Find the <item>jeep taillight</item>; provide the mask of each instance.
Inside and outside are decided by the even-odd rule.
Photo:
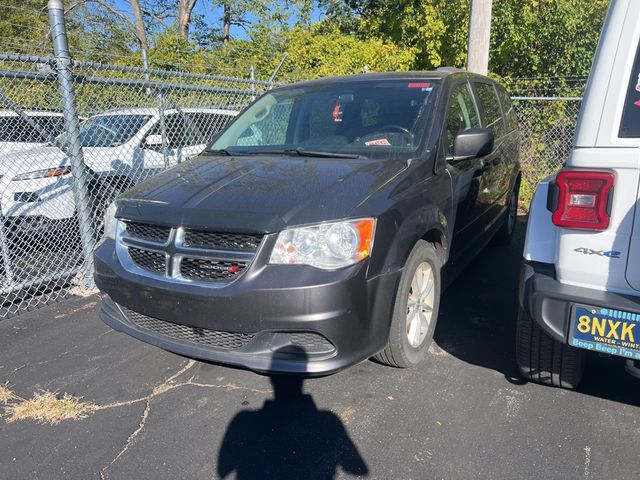
[[[562,228],[592,230],[600,231],[608,228],[610,220],[610,197],[614,184],[614,176],[613,172],[596,171],[564,170],[558,173],[555,183],[555,192],[556,196],[552,210],[552,220],[555,225]]]

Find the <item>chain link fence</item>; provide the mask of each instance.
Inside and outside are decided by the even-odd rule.
[[[520,205],[522,209],[527,210],[539,181],[556,172],[562,167],[568,156],[571,148],[576,127],[581,101],[580,97],[513,97],[512,99],[519,121],[522,138],[520,159],[522,172],[522,180],[520,192]]]
[[[61,12],[53,12],[51,23],[55,54],[51,57],[0,53],[0,317],[35,308],[68,295],[71,290],[86,291],[93,287],[91,253],[102,232],[103,213],[115,197],[151,176],[198,155],[216,134],[253,99],[270,86],[269,82],[238,78],[121,66],[92,62],[73,62],[69,54]]]
[[[50,11],[50,35],[53,40],[52,55],[0,54],[0,318],[36,308],[74,293],[92,292],[92,250],[101,235],[104,209],[121,193],[154,175],[199,154],[217,133],[250,102],[272,85],[273,77],[268,81],[71,60],[62,12]],[[527,206],[538,180],[560,169],[570,149],[580,104],[579,95],[556,97],[558,91],[580,91],[582,85],[559,89],[557,83],[510,85],[523,136],[522,153],[523,184],[521,194],[522,205]]]

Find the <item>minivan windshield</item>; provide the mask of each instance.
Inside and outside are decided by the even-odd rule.
[[[80,128],[80,133],[81,145],[84,147],[114,147],[122,145],[128,141],[148,122],[151,117],[150,115],[131,114],[115,114],[113,115],[100,115],[89,119],[81,123]],[[65,146],[68,141],[68,135],[65,133],[56,138],[56,144]]]
[[[221,152],[240,155],[263,154],[291,154],[315,157],[325,156],[334,158],[373,157],[407,158],[417,150],[422,142],[435,101],[438,84],[437,80],[393,80],[341,81],[323,84],[294,86],[277,89],[262,96],[230,125],[209,148],[209,152]]]

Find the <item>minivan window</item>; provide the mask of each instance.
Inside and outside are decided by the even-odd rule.
[[[507,125],[507,131],[510,132],[518,128],[518,121],[517,116],[510,97],[506,89],[500,85],[498,85],[497,88],[505,118]]]
[[[296,86],[275,90],[264,95],[235,120],[209,148],[214,151],[224,150],[239,154],[292,151],[296,149],[341,154],[353,154],[365,157],[380,156],[396,158],[407,157],[418,149],[426,132],[427,122],[433,110],[438,84],[437,80],[394,80],[338,82]]]
[[[621,138],[640,138],[640,45],[639,45],[631,75],[624,107],[619,136]]]
[[[504,133],[504,124],[500,107],[495,89],[493,85],[484,83],[475,83],[476,90],[481,107],[483,120],[485,128],[492,130],[496,138],[501,137]]]
[[[472,96],[467,83],[457,87],[453,90],[450,103],[448,109],[445,130],[446,137],[447,153],[453,153],[454,141],[457,134],[465,129],[479,127],[480,125]]]

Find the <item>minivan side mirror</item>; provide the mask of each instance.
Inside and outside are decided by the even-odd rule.
[[[471,159],[488,155],[493,151],[494,145],[494,135],[491,130],[483,128],[469,128],[459,132],[456,136],[454,140],[453,158],[451,160],[457,161]]]
[[[155,148],[160,147],[164,144],[163,143],[162,135],[157,134],[153,134],[147,136],[144,142],[144,148]]]

